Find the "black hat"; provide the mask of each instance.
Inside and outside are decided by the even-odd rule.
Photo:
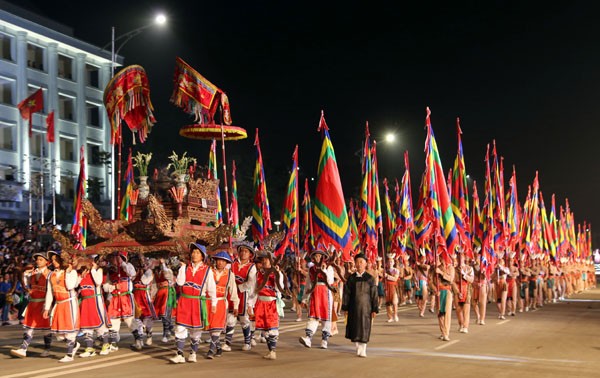
[[[356,255],[355,254],[354,259],[355,261],[360,258],[364,259],[364,260],[368,261],[368,260],[365,254],[364,253],[360,253]]]

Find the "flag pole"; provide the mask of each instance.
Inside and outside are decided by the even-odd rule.
[[[40,177],[40,187],[41,207],[41,224],[44,224],[45,217],[44,208],[44,177],[45,151],[44,144],[43,140],[41,141],[42,149],[41,153],[42,157],[40,161],[40,172],[41,170]]]
[[[231,224],[229,204],[228,187],[228,183],[226,165],[225,139],[224,134],[224,128],[223,124],[220,125],[221,131],[221,135],[222,157],[222,165],[224,181],[224,191],[226,204],[226,208],[227,220],[226,224],[230,225]],[[232,235],[233,234],[229,233],[229,248],[232,249]],[[216,156],[215,159],[216,161]]]
[[[53,150],[52,145],[51,143],[49,147],[51,152],[50,155],[50,160],[51,172],[49,176],[51,180],[52,184],[52,222],[53,226],[56,226],[56,192],[55,179],[56,181],[55,173],[55,169],[53,169],[53,163],[56,164],[55,160],[51,158],[53,157]]]

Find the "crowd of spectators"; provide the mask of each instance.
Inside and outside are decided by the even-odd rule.
[[[28,302],[28,295],[23,289],[21,283],[22,272],[28,265],[32,265],[32,256],[35,252],[60,249],[58,245],[52,239],[50,233],[51,227],[35,225],[30,229],[27,225],[20,225],[10,226],[5,223],[0,223],[0,306],[0,325],[17,324],[22,318],[23,312]]]

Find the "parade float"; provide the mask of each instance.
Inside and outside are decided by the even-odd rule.
[[[195,123],[181,128],[180,135],[190,139],[221,141],[222,147],[223,171],[227,217],[223,220],[219,218],[220,204],[219,181],[214,174],[196,171],[196,160],[184,153],[180,156],[173,152],[166,169],[155,171],[150,185],[148,181],[148,167],[152,154],[129,155],[125,180],[127,184],[124,195],[118,198],[120,219],[116,220],[103,219],[99,212],[85,196],[85,170],[81,168],[78,185],[73,228],[70,233],[54,230],[53,236],[70,255],[102,255],[121,250],[141,254],[157,253],[173,255],[180,255],[186,252],[191,242],[199,242],[207,246],[207,250],[229,249],[234,242],[243,240],[250,223],[250,216],[238,228],[230,223],[225,148],[225,141],[241,140],[248,136],[243,128],[232,125],[228,98],[224,92],[206,79],[181,59],[177,58],[174,79],[174,89],[171,102],[196,118]],[[155,122],[147,77],[142,66],[128,66],[117,73],[105,89],[104,100],[111,126],[111,142],[122,146],[121,125],[123,121],[141,143],[146,140]],[[273,234],[266,242],[273,245],[281,240],[281,235]],[[139,174],[137,184],[133,177],[133,167],[137,168]]]

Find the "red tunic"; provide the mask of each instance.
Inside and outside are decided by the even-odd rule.
[[[110,318],[113,319],[129,317],[134,316],[134,303],[131,280],[123,269],[119,268],[118,273],[110,273],[109,276],[110,282],[115,286],[115,290],[111,291],[112,298],[110,301],[107,312]]]
[[[146,285],[142,283],[141,279],[144,272],[140,270],[136,276],[133,282],[133,292],[136,308],[140,315],[140,319],[149,318],[156,318],[156,315],[152,300],[150,296],[150,285]]]
[[[47,268],[42,272],[40,273],[38,269],[34,270],[30,278],[30,299],[24,314],[23,326],[26,328],[46,330],[50,329],[50,320],[43,318],[44,305],[47,288],[47,278],[50,272]]]
[[[276,289],[275,274],[271,272],[267,278],[267,282],[263,288],[258,292],[258,296],[254,311],[255,317],[255,326],[256,330],[264,330],[266,331],[279,328],[279,317],[276,304]],[[257,272],[257,281],[258,285],[261,285],[264,279],[264,272]]]
[[[314,288],[310,296],[308,317],[311,318],[323,321],[331,321],[332,295],[326,284],[327,280],[326,275],[315,266],[312,266],[309,270],[309,277]]]
[[[237,285],[247,282],[250,269],[255,265],[252,263],[247,263],[243,265],[237,260],[232,264],[231,270],[235,277]],[[238,316],[245,316],[247,311],[247,292],[241,292],[238,288],[238,296],[240,301],[238,307]],[[233,304],[230,300],[229,305],[229,311],[233,313]]]
[[[156,314],[158,317],[162,317],[166,316],[167,305],[168,301],[169,289],[169,283],[165,276],[162,270],[155,278],[157,286],[157,292],[153,303]]]
[[[204,328],[201,305],[201,296],[203,287],[210,270],[208,266],[203,264],[193,275],[192,265],[186,266],[186,276],[184,285],[181,288],[181,294],[178,301],[177,309],[176,324],[189,328],[198,329]]]
[[[80,329],[95,329],[103,326],[110,327],[110,323],[106,314],[106,309],[101,291],[94,281],[91,273],[89,273],[80,281]]]
[[[225,268],[223,274],[219,277],[217,277],[217,271],[215,268],[213,271],[216,287],[217,304],[215,313],[211,312],[212,301],[208,298],[206,304],[208,311],[208,331],[221,331],[225,329],[227,310],[227,300],[228,284],[231,271]]]
[[[52,331],[60,333],[67,333],[79,330],[79,309],[77,305],[77,299],[74,290],[67,290],[65,282],[66,275],[66,271],[62,271],[59,278],[56,270],[49,275],[48,279],[50,280],[54,299],[54,305],[51,312],[50,321]]]

